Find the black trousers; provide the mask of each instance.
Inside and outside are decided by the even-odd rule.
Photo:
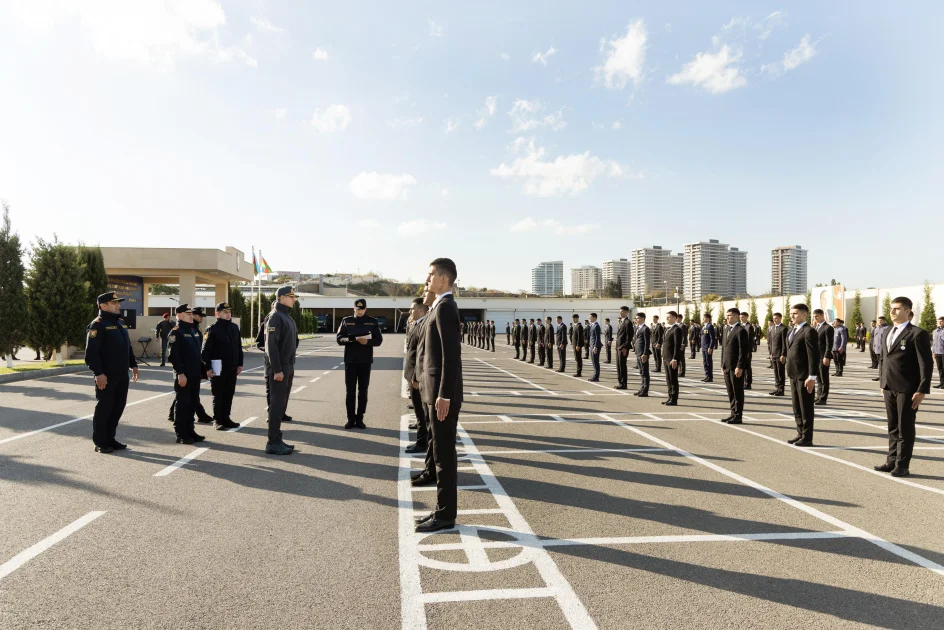
[[[691,346],[691,353],[689,358],[691,359],[695,359],[696,357],[696,353],[697,349],[695,343],[693,342]]]
[[[199,405],[199,397],[201,380],[199,376],[188,376],[186,386],[180,386],[178,378],[174,380],[175,400],[173,411],[175,433],[179,437],[190,437],[194,435],[194,426],[195,414]]]
[[[419,390],[414,388],[408,383],[408,387],[410,391],[410,398],[413,408],[417,426],[417,443],[427,443],[429,436],[428,424],[424,407]]]
[[[703,363],[706,378],[709,380],[713,380],[713,354],[704,348],[702,351]]]
[[[237,376],[237,368],[234,366],[230,367],[224,366],[221,373],[212,378],[210,383],[211,385],[213,416],[217,422],[221,422],[225,420],[232,420],[230,416],[231,412],[233,399],[235,392]]]
[[[491,339],[491,348],[494,353],[496,351],[495,346],[495,336],[492,336]]]
[[[637,364],[639,367],[641,381],[639,391],[641,393],[648,393],[650,382],[650,373],[648,360],[643,362],[640,357],[637,356]]]
[[[104,390],[95,388],[96,404],[92,422],[93,432],[92,436],[93,442],[96,446],[109,446],[115,439],[117,426],[126,405],[129,386],[129,378],[126,374],[124,378],[116,377],[110,377]]]
[[[599,379],[600,373],[600,356],[598,348],[593,348],[590,352],[591,363],[593,368],[593,374],[592,378]]]
[[[836,376],[842,376],[843,372],[846,362],[846,352],[834,352],[834,359],[836,366]]]
[[[294,365],[282,365],[283,381],[274,380],[274,374],[269,376],[270,386],[270,396],[268,408],[268,442],[279,443],[282,439],[281,424],[287,408],[293,384],[294,374]]]
[[[745,395],[744,396],[745,379],[746,373],[742,373],[740,377],[735,376],[735,372],[732,368],[731,370],[723,370],[724,380],[727,392],[732,417],[736,419],[742,419]]]
[[[606,342],[605,346],[606,352],[606,363],[611,363],[612,355],[611,357],[612,342]]]
[[[819,373],[815,388],[816,396],[816,400],[827,401],[829,393],[829,387],[830,383],[829,379],[830,371],[830,367],[823,365],[822,360],[819,366]]]
[[[514,346],[516,352],[515,359],[519,359],[520,357],[519,353],[520,351],[520,343],[515,343]]]
[[[576,364],[576,374],[579,375],[582,373],[582,352],[583,352],[582,348],[574,347],[574,357]]]
[[[540,365],[544,365],[546,352],[545,351],[545,347],[543,344],[538,346],[538,353],[539,363]]]
[[[627,352],[627,356],[624,356],[623,350],[617,349],[617,370],[618,386],[625,388],[627,386],[628,378],[627,359],[628,361],[628,350]]]
[[[917,410],[912,409],[912,397],[915,393],[897,392],[883,390],[886,409],[889,440],[889,450],[886,463],[905,469],[909,468],[915,442],[916,429],[915,425]]]
[[[665,371],[669,401],[677,402],[679,393],[679,372],[678,367],[672,368],[670,364],[666,361]]]
[[[554,346],[548,345],[545,348],[546,360],[546,364],[548,368],[553,368],[554,359],[553,361]]]
[[[446,417],[439,421],[434,405],[425,405],[430,427],[431,439],[430,445],[436,473],[437,497],[435,512],[435,519],[443,521],[455,521],[457,513],[457,466],[456,437],[459,412],[461,405],[452,404]]]
[[[529,342],[530,357],[529,362],[532,363],[534,362],[535,358],[536,343],[532,342]]]
[[[348,420],[362,421],[366,410],[368,399],[368,392],[371,370],[371,363],[345,363],[346,407]]]
[[[875,352],[870,343],[869,347],[869,351],[872,363],[871,369],[877,369],[878,365],[879,356]]]
[[[792,403],[798,434],[803,441],[812,441],[814,429],[814,414],[813,393],[807,391],[804,379],[791,378]]]
[[[558,352],[560,365],[559,369],[563,372],[565,369],[567,352],[566,351],[566,346],[562,347],[564,348],[558,347]]]
[[[511,345],[511,337],[510,333],[508,334],[506,334],[506,345]]]
[[[934,355],[935,363],[936,363],[939,375],[939,385],[944,387],[944,355]]]
[[[652,358],[655,362],[654,371],[659,372],[662,366],[661,346],[657,349],[653,348],[654,351],[652,355],[651,354]]]
[[[775,391],[783,392],[785,388],[785,364],[781,363],[779,357],[771,357],[775,379]]]
[[[749,355],[744,371],[742,376],[744,381],[744,386],[752,386],[752,355]]]
[[[686,373],[686,361],[684,347],[683,351],[680,356],[679,365],[679,376],[684,377]]]
[[[161,337],[161,365],[166,364],[168,339],[167,337]]]
[[[209,417],[199,398],[199,390],[196,398],[194,409],[197,417],[201,418],[205,418]],[[169,418],[175,418],[175,411],[177,404],[176,396],[171,405],[169,411]],[[175,381],[176,383],[176,376]]]

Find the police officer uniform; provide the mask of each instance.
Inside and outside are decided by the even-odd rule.
[[[337,334],[337,342],[344,347],[347,422],[344,428],[349,429],[353,428],[366,429],[363,419],[367,408],[369,382],[373,357],[373,348],[382,345],[382,335],[376,319],[365,314],[345,317],[341,322]],[[360,298],[355,301],[355,309],[366,309],[366,299]],[[361,344],[357,339],[367,337],[367,344]],[[355,397],[357,405],[355,410]]]
[[[216,360],[221,361],[219,371],[214,370],[214,375],[211,379],[211,389],[213,397],[213,414],[217,430],[224,430],[239,427],[231,418],[232,403],[235,392],[237,376],[243,366],[243,350],[239,326],[230,320],[218,318],[205,332],[202,356],[206,369],[212,371],[212,361]],[[231,311],[229,303],[221,302],[216,307],[216,312]]]
[[[292,309],[277,300],[266,320],[265,332],[266,372],[269,380],[270,394],[268,409],[268,427],[267,442],[265,450],[267,454],[286,455],[292,452],[294,446],[285,443],[282,437],[281,424],[284,419],[293,384],[296,353],[299,342],[297,327],[290,315]],[[278,288],[276,300],[282,297],[297,297],[292,287],[288,285]],[[275,379],[278,374],[282,375],[281,381]]]
[[[171,330],[173,329],[174,325],[167,317],[156,325],[156,333],[161,342],[161,362],[160,366],[164,367],[166,363],[168,338]]]
[[[712,323],[709,321],[704,323],[701,334],[701,346],[705,376],[702,382],[713,382],[713,351],[717,346],[717,334]]]
[[[197,422],[204,424],[213,424],[214,418],[208,414],[199,399],[199,391],[195,407]],[[195,329],[196,333],[202,337],[202,332],[199,326],[201,320],[196,319],[206,317],[202,307],[195,307],[190,310],[195,321],[190,325]],[[172,402],[169,411],[168,421],[174,422],[175,408],[177,403],[176,398]]]
[[[190,444],[204,440],[194,430],[194,415],[199,404],[199,395],[203,366],[201,355],[201,336],[196,325],[182,321],[180,317],[168,340],[170,361],[173,367],[175,378],[174,382],[175,402],[173,409],[174,426],[177,439],[177,443]],[[188,304],[180,304],[176,309],[176,314],[193,313]],[[185,377],[185,384],[180,384],[179,376]]]
[[[96,378],[104,377],[106,381],[103,388],[96,383],[96,404],[92,422],[93,432],[92,437],[96,452],[107,453],[127,448],[116,440],[116,429],[126,405],[129,382],[129,369],[134,371],[134,380],[137,380],[138,370],[125,322],[116,314],[99,310],[99,314],[87,327],[85,362]],[[97,304],[123,301],[114,291],[97,296]]]

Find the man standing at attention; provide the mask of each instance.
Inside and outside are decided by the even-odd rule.
[[[588,380],[591,382],[598,382],[600,373],[600,351],[602,347],[601,334],[601,328],[597,320],[597,314],[591,312],[589,330],[587,336],[587,340],[593,368],[593,376]]]
[[[710,314],[705,314],[703,318],[704,324],[702,330],[701,341],[701,345],[705,375],[703,382],[713,382],[713,350],[717,345],[717,335],[711,322],[712,318]]]
[[[752,350],[751,341],[748,330],[739,321],[739,315],[747,315],[736,308],[729,308],[726,314],[727,331],[724,335],[724,348],[722,354],[722,369],[730,406],[731,415],[721,421],[730,424],[742,424],[746,370],[750,363]]]
[[[944,317],[939,317],[937,321],[938,326],[933,333],[932,351],[939,375],[939,384],[933,387],[940,389],[944,389]]]
[[[846,355],[848,343],[848,330],[844,325],[844,321],[839,318],[835,318],[833,326],[835,331],[832,351],[835,362],[835,371],[834,376],[839,377],[843,377],[843,371],[846,361]]]
[[[277,301],[267,319],[265,333],[266,370],[269,375],[270,387],[270,403],[268,407],[268,439],[265,450],[266,454],[289,455],[295,447],[285,443],[282,437],[281,424],[284,418],[293,385],[295,360],[298,343],[297,327],[290,315],[297,296],[291,286],[284,286],[279,288],[276,295]]]
[[[337,334],[337,343],[345,347],[344,353],[347,421],[344,428],[349,429],[353,428],[366,429],[364,421],[368,399],[368,393],[373,357],[373,348],[382,345],[382,334],[375,318],[366,315],[366,299],[358,298],[354,305],[354,315],[345,317],[340,324]],[[457,336],[459,331],[458,326],[456,330]]]
[[[793,326],[787,337],[786,366],[786,374],[791,383],[792,403],[798,435],[787,442],[799,447],[813,446],[814,416],[813,394],[816,384],[817,377],[820,372],[821,360],[817,332],[808,325],[809,308],[804,302],[793,305],[790,313]]]
[[[618,323],[616,337],[617,363],[617,370],[618,384],[614,388],[624,390],[628,388],[628,371],[627,367],[628,355],[632,348],[633,332],[633,326],[629,319],[629,308],[623,305],[620,309],[620,317]]]
[[[669,311],[666,318],[669,325],[667,329],[663,329],[662,358],[666,366],[666,375],[668,394],[668,400],[661,402],[667,406],[676,406],[679,394],[679,373],[681,357],[684,352],[683,341],[684,334],[678,324],[678,314],[674,311]]]
[[[546,354],[546,369],[553,369],[553,357],[556,347],[555,341],[556,335],[551,316],[547,316],[546,321],[545,337],[544,341]]]
[[[605,318],[603,329],[603,339],[605,344],[606,354],[606,362],[607,364],[611,363],[611,353],[613,338],[613,329],[609,318]]]
[[[636,323],[633,341],[633,347],[640,373],[640,388],[634,395],[640,397],[647,397],[650,381],[650,375],[648,363],[648,357],[652,354],[651,343],[651,330],[646,326],[645,319],[645,313],[637,313],[635,317]]]
[[[661,372],[662,356],[662,345],[664,341],[665,329],[659,321],[659,316],[655,314],[652,318],[651,333],[651,340],[653,345],[655,366],[653,370],[655,372]]]
[[[572,324],[570,330],[570,340],[574,350],[574,356],[576,364],[576,372],[575,377],[580,377],[582,373],[582,351],[585,344],[585,331],[580,323],[578,314],[574,314],[572,318]]]
[[[423,345],[424,358],[420,384],[421,395],[430,423],[433,455],[436,471],[437,496],[435,510],[416,521],[416,531],[421,534],[454,528],[457,511],[457,464],[456,441],[458,418],[463,398],[463,386],[459,332],[459,310],[453,297],[453,289],[457,276],[456,264],[448,258],[437,258],[431,262],[426,282],[427,290],[438,295],[427,316]]]
[[[169,313],[165,313],[163,316],[161,321],[157,324],[156,329],[157,335],[161,342],[161,362],[160,367],[164,367],[166,363],[168,338],[171,330],[174,328],[174,324],[171,322]]]
[[[784,396],[785,384],[785,371],[787,332],[786,328],[782,323],[782,314],[778,312],[773,314],[773,324],[768,328],[767,339],[770,360],[774,371],[775,383],[775,389],[769,393],[773,396]]]
[[[818,336],[819,352],[821,359],[817,383],[817,394],[813,404],[820,406],[827,403],[829,392],[829,367],[833,357],[834,329],[825,319],[825,313],[821,308],[813,311],[815,327]]]
[[[555,343],[558,353],[560,366],[557,372],[561,373],[565,372],[567,345],[567,326],[563,322],[562,316],[558,315],[557,318],[557,328],[555,331]]]
[[[519,319],[515,319],[514,322],[511,334],[512,336],[512,342],[516,352],[515,359],[520,359],[520,352],[521,332],[519,326]]]

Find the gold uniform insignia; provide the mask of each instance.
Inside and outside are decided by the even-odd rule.
[[[88,334],[89,338],[94,338],[96,337],[98,333],[97,329],[90,329]]]
[[[274,332],[276,331],[276,327],[274,326],[269,326],[268,329],[269,332]]]

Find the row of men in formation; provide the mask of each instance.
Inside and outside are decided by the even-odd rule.
[[[482,322],[462,322],[460,329],[461,342],[470,344],[476,347],[488,350],[495,351],[496,326],[494,320],[486,320]]]
[[[704,315],[702,324],[685,325],[674,310],[667,314],[667,327],[655,316],[647,327],[645,313],[637,313],[631,322],[628,307],[621,307],[616,336],[618,390],[627,388],[627,356],[634,354],[641,381],[635,396],[647,397],[650,383],[649,356],[653,357],[655,373],[666,366],[667,398],[662,405],[678,405],[680,377],[686,376],[686,345],[690,345],[692,360],[700,347],[706,383],[714,380],[713,352],[720,347],[722,368],[731,414],[720,421],[730,424],[743,424],[744,391],[752,388],[752,358],[759,345],[759,328],[749,322],[749,314],[733,307],[726,312],[725,325],[714,325],[710,315]],[[872,358],[872,368],[880,371],[873,381],[880,381],[888,418],[889,452],[886,462],[875,469],[907,477],[914,447],[916,412],[921,401],[930,392],[934,358],[938,368],[940,382],[934,387],[944,389],[944,317],[939,318],[933,336],[911,323],[914,316],[910,299],[901,296],[891,303],[894,328],[881,316],[869,330],[862,324],[856,326],[854,340],[860,353],[868,345]],[[796,304],[790,309],[791,326],[784,325],[782,313],[775,313],[766,334],[768,365],[774,372],[775,386],[770,396],[785,396],[786,381],[790,379],[792,403],[798,434],[788,442],[802,448],[813,446],[815,406],[827,405],[830,388],[830,367],[834,377],[842,377],[849,347],[849,331],[840,317],[829,323],[822,308],[810,312],[806,304]],[[572,348],[577,377],[582,375],[582,357],[590,356],[594,370],[590,382],[599,382],[601,349],[605,349],[607,363],[611,362],[611,348],[614,336],[608,319],[601,328],[594,312],[583,325],[576,313],[568,327],[560,316],[543,320],[516,320],[507,327],[507,344],[515,346],[516,359],[534,364],[536,349],[539,365],[551,370],[554,366],[554,350],[558,355],[560,373],[565,371],[568,345]]]

